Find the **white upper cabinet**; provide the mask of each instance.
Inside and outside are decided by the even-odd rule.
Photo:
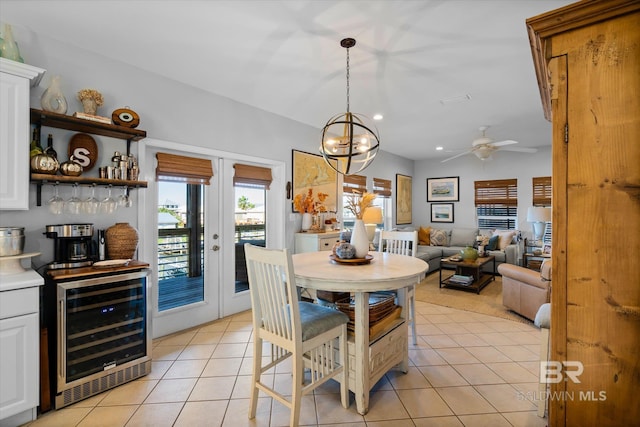
[[[2,58],[0,58],[0,124],[0,154],[0,205],[0,209],[9,210],[29,210],[29,176],[30,171],[29,162],[30,130],[30,87],[37,86],[46,70]]]

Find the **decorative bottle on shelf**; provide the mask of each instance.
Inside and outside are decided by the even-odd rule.
[[[3,31],[3,38],[0,43],[0,57],[1,57],[18,62],[24,63],[24,61],[20,54],[18,46],[14,39],[11,25],[5,23]]]
[[[32,139],[30,145],[30,157],[32,157],[39,154],[42,154],[43,151],[41,145],[40,147],[39,128],[35,126],[32,132]]]
[[[50,84],[41,97],[41,103],[43,110],[56,113],[63,114],[67,113],[67,102],[60,88],[60,76],[53,76]]]
[[[44,149],[44,153],[49,155],[57,160],[57,153],[53,147],[53,139],[52,134],[48,134],[47,143],[47,148]]]
[[[350,242],[355,248],[356,253],[355,254],[356,258],[365,258],[368,253],[369,249],[369,241],[368,237],[364,223],[362,219],[355,219],[354,225],[352,233]]]

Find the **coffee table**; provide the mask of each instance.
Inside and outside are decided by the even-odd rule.
[[[495,279],[496,269],[495,256],[478,257],[475,261],[454,261],[449,258],[442,258],[440,261],[439,288],[445,287],[469,291],[474,291],[478,294],[488,284]],[[473,277],[473,281],[468,284],[455,283],[452,279],[454,275],[467,276]],[[455,273],[447,276],[443,280],[443,267],[451,268],[455,269]],[[483,266],[492,262],[493,264],[492,274],[482,271]]]

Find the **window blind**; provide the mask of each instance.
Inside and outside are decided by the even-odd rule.
[[[265,189],[269,189],[272,179],[272,172],[270,168],[261,167],[237,163],[233,165],[235,170],[233,181],[235,185],[247,184],[250,185],[256,185],[264,187]]]
[[[373,178],[373,193],[374,193],[381,197],[391,197],[392,193],[392,184],[391,180],[380,179],[378,178]]]
[[[343,182],[343,194],[349,194],[353,193],[362,194],[366,191],[366,176],[360,175],[344,175]]]
[[[517,217],[517,179],[478,181],[474,182],[475,192],[475,202],[477,214],[478,228],[483,229],[497,228],[498,229],[515,229]]]
[[[533,206],[541,206],[546,207],[551,206],[552,190],[552,181],[550,176],[548,177],[532,177],[533,191]]]
[[[551,177],[532,177],[533,201],[533,206],[552,207],[552,181]],[[550,245],[552,241],[552,229],[551,222],[547,222],[543,238],[543,242]]]
[[[165,153],[156,153],[157,164],[156,171],[156,180],[161,181],[165,181],[182,182],[192,184],[202,184],[209,185],[211,177],[214,175],[211,160]]]
[[[508,206],[517,206],[518,199],[517,196],[517,179],[507,179],[503,180],[475,181],[475,202],[476,206],[498,204]]]

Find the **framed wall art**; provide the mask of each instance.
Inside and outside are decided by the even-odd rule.
[[[311,189],[315,198],[319,192],[329,194],[324,204],[329,212],[336,212],[337,206],[337,172],[328,165],[322,156],[309,153],[297,150],[292,150],[292,192],[294,197],[298,194],[304,193],[305,194]],[[292,212],[296,211],[292,203]]]
[[[412,177],[400,174],[396,174],[396,224],[408,224],[412,223]]]
[[[432,203],[431,206],[431,222],[454,223],[454,203]]]
[[[427,202],[459,201],[459,177],[445,177],[441,178],[427,178]]]

